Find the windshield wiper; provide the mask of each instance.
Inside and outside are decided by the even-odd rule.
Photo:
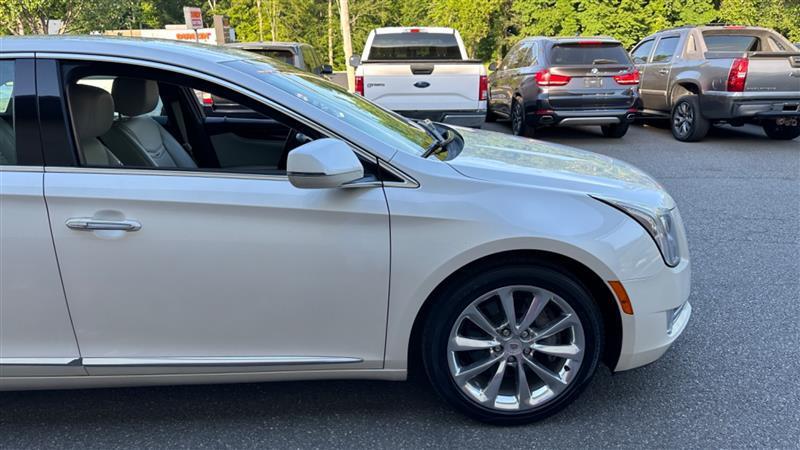
[[[446,148],[446,146],[454,140],[455,136],[450,130],[445,130],[445,134],[444,137],[429,119],[415,122],[422,127],[427,133],[433,137],[434,141],[425,151],[422,155],[424,159],[439,151]]]

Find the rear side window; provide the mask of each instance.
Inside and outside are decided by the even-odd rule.
[[[676,51],[679,39],[678,35],[673,37],[668,37],[660,39],[652,58],[652,62],[657,63],[666,63],[671,61]]]
[[[554,46],[551,51],[550,58],[553,65],[582,65],[605,64],[615,64],[624,65],[631,64],[626,52],[620,44],[616,44],[586,45],[564,44]]]
[[[462,59],[458,44],[454,34],[440,33],[407,32],[405,33],[396,33],[376,34],[373,39],[368,56],[368,60],[445,60]]]
[[[17,162],[14,115],[14,102],[13,98],[14,86],[14,61],[0,60],[0,165],[15,165]]]
[[[290,65],[294,65],[294,56],[292,52],[287,50],[250,50],[254,53],[278,60],[282,62]]]
[[[704,33],[704,40],[709,51],[735,51],[739,52],[754,51],[758,51],[760,44],[759,38],[755,36],[727,34],[729,35],[710,35]]]
[[[646,63],[649,56],[653,48],[655,41],[653,40],[649,40],[642,43],[637,47],[633,50],[632,54],[633,62],[637,64],[641,64]]]

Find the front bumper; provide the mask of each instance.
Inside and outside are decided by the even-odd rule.
[[[477,109],[479,110],[459,111],[425,110],[401,111],[403,110],[394,111],[404,116],[414,119],[429,119],[434,122],[439,122],[459,126],[476,128],[482,126],[486,118],[486,109]]]
[[[701,97],[701,110],[706,118],[714,120],[753,119],[773,119],[785,117],[800,117],[800,94],[779,93],[754,93],[706,92]]]
[[[690,290],[690,262],[685,258],[676,268],[670,268],[666,266],[655,275],[650,277],[624,281],[622,283],[629,296],[633,309],[634,315],[622,314],[622,344],[619,359],[614,371],[622,371],[646,365],[660,358],[683,332],[688,324],[692,311],[691,305],[688,301]]]

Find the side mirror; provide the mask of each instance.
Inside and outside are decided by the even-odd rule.
[[[310,142],[294,149],[289,152],[287,160],[287,171],[289,180],[294,187],[307,189],[330,188],[337,188],[347,183],[363,178],[364,174],[363,166],[358,158],[349,145],[341,140],[326,138]]]
[[[320,74],[323,75],[329,75],[333,74],[333,69],[331,65],[327,64],[323,64],[320,68]]]
[[[497,64],[496,62],[492,62],[488,67],[488,70],[491,71],[496,71],[497,69]]]
[[[352,55],[349,60],[349,64],[353,67],[357,67],[361,65],[361,56],[359,55]]]

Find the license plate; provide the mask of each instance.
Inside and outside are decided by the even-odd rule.
[[[603,85],[603,79],[599,77],[588,77],[584,78],[584,87],[587,88],[601,88]]]

